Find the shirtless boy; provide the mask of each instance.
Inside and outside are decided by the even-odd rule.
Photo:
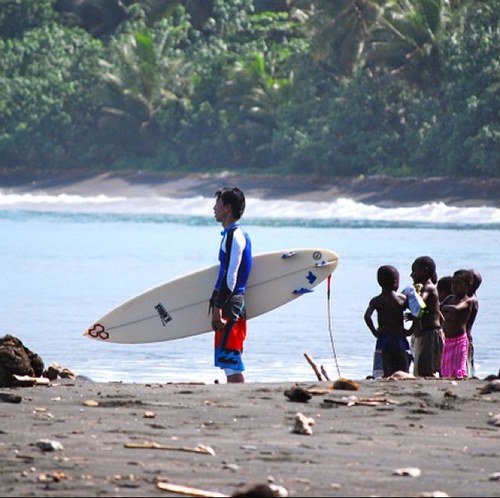
[[[415,284],[422,284],[421,295],[426,305],[425,311],[420,318],[413,318],[414,322],[412,329],[414,336],[414,376],[439,376],[441,369],[441,359],[444,341],[444,337],[441,325],[441,315],[437,288],[434,282],[436,274],[436,266],[434,260],[428,256],[422,256],[415,259],[412,265],[411,276]]]
[[[382,289],[380,294],[371,299],[364,316],[365,322],[372,333],[377,339],[376,349],[381,349],[382,355],[384,377],[388,377],[397,371],[409,371],[409,358],[408,351],[410,347],[406,337],[407,333],[404,327],[404,310],[406,306],[406,295],[397,292],[399,285],[399,272],[392,266],[386,265],[379,268],[377,274],[377,280]],[[375,326],[371,316],[376,310],[378,327]]]
[[[458,270],[453,274],[452,283],[452,290],[453,294],[447,297],[440,306],[444,317],[443,329],[445,337],[441,368],[441,373],[442,377],[448,377],[460,379],[467,377],[467,360],[469,344],[467,329],[467,324],[470,317],[473,306],[473,300],[468,294],[473,285],[473,278],[472,273],[468,270]]]
[[[474,350],[472,334],[472,328],[476,318],[479,308],[479,304],[476,293],[482,282],[482,277],[479,271],[472,269],[471,271],[473,278],[473,283],[472,287],[467,294],[473,299],[471,314],[468,321],[466,328],[469,341],[468,357],[467,361],[468,377],[471,378],[475,377],[474,356]]]

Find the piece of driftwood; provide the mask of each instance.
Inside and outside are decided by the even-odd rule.
[[[158,489],[166,491],[185,495],[195,497],[219,498],[223,497],[225,498],[231,496],[229,495],[219,493],[191,487],[162,481],[157,481],[156,485]]]
[[[350,397],[336,398],[328,398],[324,399],[325,403],[335,404],[339,404],[347,406],[361,405],[370,406],[376,406],[384,404],[401,404],[397,401],[386,398],[357,398],[355,395]]]
[[[320,370],[316,364],[308,353],[304,353],[304,356],[313,369],[315,373],[318,380],[321,381],[323,380]]]
[[[164,445],[156,442],[148,441],[143,442],[133,442],[125,443],[124,447],[134,449],[156,449],[160,450],[181,451],[200,453],[204,454],[215,455],[214,450],[210,447],[202,445],[199,445],[195,447],[191,447],[168,445]]]
[[[15,382],[14,381],[15,386],[22,387],[31,387],[35,385],[49,385],[51,381],[47,378],[43,377],[34,377],[26,375],[19,375],[13,374],[12,376]]]
[[[331,380],[328,375],[324,366],[322,364],[320,368],[322,374],[325,379],[325,380],[329,381]]]

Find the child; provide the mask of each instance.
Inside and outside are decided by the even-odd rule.
[[[453,294],[448,296],[441,305],[441,310],[444,316],[443,330],[445,335],[445,342],[442,356],[441,375],[444,377],[450,377],[461,379],[467,377],[467,360],[469,343],[467,332],[467,324],[471,314],[473,303],[473,299],[467,295],[473,285],[473,280],[472,273],[467,270],[459,270],[454,273],[452,280],[452,290]]]
[[[472,335],[472,327],[475,321],[479,309],[479,305],[476,293],[482,282],[482,277],[478,270],[470,270],[473,277],[473,283],[471,288],[468,293],[468,296],[472,298],[472,307],[470,316],[466,326],[469,343],[467,365],[468,377],[471,378],[475,377],[474,356],[474,351]]]
[[[398,370],[409,372],[409,344],[406,336],[407,332],[404,327],[404,311],[406,304],[406,295],[396,292],[399,286],[399,273],[392,265],[380,266],[377,272],[377,280],[382,289],[381,293],[370,300],[364,316],[365,322],[372,333],[377,339],[376,348],[382,351],[383,377],[388,377]],[[378,327],[376,328],[371,317],[376,310]]]
[[[437,289],[440,303],[442,303],[446,297],[452,294],[452,287],[451,289],[452,281],[452,276],[444,276],[440,278],[439,279],[437,283]]]
[[[414,321],[411,329],[414,335],[414,376],[439,376],[441,367],[441,359],[444,340],[443,332],[441,328],[441,313],[439,307],[439,299],[436,284],[436,266],[434,260],[428,256],[423,256],[415,259],[412,266],[411,276],[416,287],[419,284],[421,296],[425,304],[425,310],[421,317],[417,318],[406,315]]]

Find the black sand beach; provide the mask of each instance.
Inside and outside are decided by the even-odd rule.
[[[0,389],[0,494],[10,496],[231,496],[260,484],[274,483],[290,496],[500,496],[500,392],[483,392],[488,380],[453,381],[441,379],[385,380],[358,380],[360,387],[357,391],[333,389],[330,382],[317,382],[311,369],[311,383],[299,385],[313,395],[307,403],[293,402],[285,394],[295,383],[252,383],[241,385],[95,383],[87,379],[59,379],[47,385]],[[500,179],[476,180],[359,178],[322,180],[289,177],[208,175],[166,175],[142,172],[136,173],[49,172],[41,170],[32,172],[0,171],[0,186],[4,191],[133,196],[164,195],[179,197],[202,195],[211,197],[219,186],[237,184],[250,196],[271,199],[330,201],[343,197],[383,206],[420,205],[429,201],[461,206],[500,206]],[[291,432],[298,412],[313,420],[310,435]],[[160,489],[170,484],[184,486],[173,490]]]
[[[482,392],[489,382],[481,380],[453,381],[441,379],[395,380],[362,380],[358,391],[333,389],[330,382],[301,383],[313,396],[308,402],[293,402],[284,394],[293,384],[257,383],[240,385],[146,384],[95,383],[78,379],[54,381],[48,386],[0,389],[2,393],[21,397],[20,403],[0,402],[0,494],[6,496],[230,496],[269,481],[293,496],[500,496],[500,427],[492,424],[494,414],[500,414],[500,392]],[[291,432],[298,412],[315,421],[310,435]],[[160,489],[161,482],[195,489],[174,492]]]
[[[177,198],[190,197],[198,195],[211,197],[218,188],[227,185],[236,185],[243,189],[248,197],[267,199],[285,199],[301,201],[332,201],[344,197],[368,204],[374,204],[383,207],[406,206],[416,206],[432,202],[440,202],[456,206],[485,206],[500,207],[500,178],[394,178],[379,176],[350,178],[291,176],[213,174],[174,174],[147,172],[101,172],[65,170],[61,171],[39,170],[0,170],[0,188],[20,192],[31,192],[62,193],[84,195],[96,195],[101,194],[131,196],[161,195]]]

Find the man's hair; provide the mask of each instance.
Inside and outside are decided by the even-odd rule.
[[[393,289],[395,281],[399,277],[399,273],[397,269],[393,266],[389,265],[385,265],[378,268],[377,274],[377,280],[379,284],[382,288],[386,288]]]
[[[239,188],[235,187],[224,187],[224,188],[217,190],[215,194],[216,199],[221,199],[224,205],[230,205],[231,207],[232,214],[235,219],[240,219],[244,212],[246,203],[244,194]]]

